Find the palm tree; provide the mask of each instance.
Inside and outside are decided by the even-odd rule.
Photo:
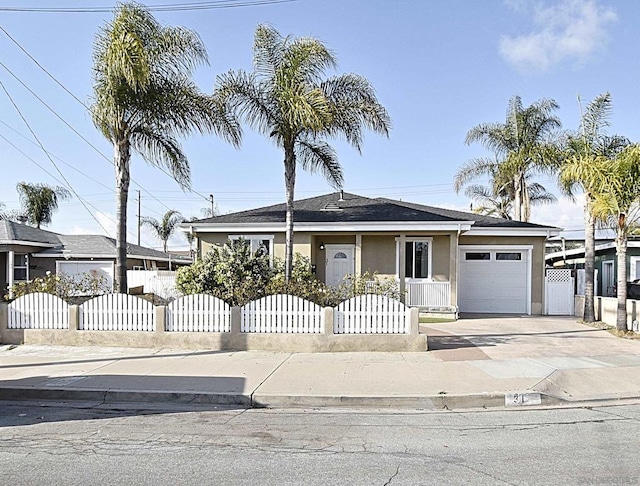
[[[585,223],[585,304],[583,318],[584,322],[595,322],[595,290],[594,279],[595,257],[595,236],[596,220],[591,209],[593,201],[591,189],[596,188],[601,181],[596,179],[602,175],[593,167],[601,162],[611,161],[629,143],[628,139],[618,136],[607,136],[605,130],[609,125],[608,119],[611,111],[612,101],[609,93],[603,93],[592,100],[581,114],[581,119],[579,131],[568,134],[565,144],[565,159],[560,169],[560,184],[566,193],[572,196],[578,187],[583,191],[585,199],[584,205]]]
[[[141,224],[150,227],[154,232],[156,237],[163,242],[163,252],[167,252],[168,241],[175,231],[178,225],[186,220],[177,210],[168,210],[163,216],[160,221],[151,217],[145,217],[141,219]]]
[[[320,41],[312,38],[283,37],[272,27],[258,24],[254,39],[254,72],[232,71],[217,77],[216,94],[223,100],[250,125],[267,136],[284,151],[286,199],[286,238],[285,277],[290,280],[293,261],[293,220],[295,180],[297,162],[305,170],[320,171],[335,188],[342,188],[343,174],[335,151],[323,137],[342,137],[359,151],[363,140],[363,127],[388,136],[391,123],[387,111],[378,101],[371,85],[365,78],[355,74],[345,74],[324,79],[324,71],[337,65],[334,56]]]
[[[505,174],[500,166],[496,166],[491,179],[491,184],[487,186],[476,184],[469,185],[465,190],[465,195],[481,205],[473,209],[473,213],[500,217],[506,219],[512,220],[514,194],[513,179],[509,174]],[[550,193],[540,184],[536,182],[528,182],[531,176],[527,174],[526,181],[531,206],[556,202],[556,197]]]
[[[116,180],[117,215],[116,244],[116,291],[127,292],[126,269],[126,240],[127,210],[131,152],[136,150],[149,164],[167,167],[182,188],[190,187],[190,170],[187,159],[177,139],[194,131],[202,133],[212,132],[237,145],[240,138],[240,129],[237,123],[213,97],[201,93],[191,78],[194,67],[208,62],[205,47],[196,33],[181,27],[165,27],[160,25],[147,9],[135,3],[118,5],[113,19],[98,32],[94,46],[94,100],[92,111],[94,124],[113,145]]]
[[[35,225],[38,229],[43,224],[50,224],[52,220],[52,214],[58,207],[59,202],[71,198],[71,193],[63,187],[53,187],[43,184],[20,182],[16,186],[22,207],[22,213],[26,216],[28,224]]]
[[[617,305],[616,328],[621,331],[627,331],[627,312],[626,307],[627,293],[626,289],[627,279],[626,253],[628,236],[635,228],[640,218],[640,145],[631,145],[622,151],[613,162],[602,158],[592,165],[594,171],[599,171],[603,176],[597,186],[590,186],[591,204],[591,211],[596,219],[616,231],[617,277]]]
[[[457,171],[454,181],[454,187],[457,192],[468,182],[481,176],[493,176],[497,171],[511,178],[514,219],[520,221],[528,221],[530,217],[531,188],[528,183],[534,175],[554,172],[559,164],[559,153],[555,139],[556,132],[561,126],[560,120],[553,114],[559,105],[553,100],[542,99],[525,108],[519,96],[514,96],[509,102],[505,123],[486,123],[475,126],[467,134],[465,143],[479,142],[494,153],[496,159],[488,158],[474,158]]]

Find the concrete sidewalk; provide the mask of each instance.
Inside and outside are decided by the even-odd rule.
[[[317,353],[221,352],[119,348],[35,346],[0,346],[0,399],[77,400],[98,404],[122,402],[156,402],[209,405],[235,405],[245,407],[384,407],[422,409],[450,409],[528,405],[582,405],[611,400],[640,400],[640,342],[617,338],[604,331],[577,324],[573,318],[524,317],[465,318],[453,323],[422,325],[422,331],[428,334],[430,351],[419,353]]]

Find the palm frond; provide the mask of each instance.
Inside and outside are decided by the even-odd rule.
[[[324,177],[328,181],[337,189],[341,188],[344,182],[342,168],[339,164],[335,150],[325,141],[306,138],[298,140],[296,147],[296,156],[297,160],[305,170],[312,172],[321,172]]]

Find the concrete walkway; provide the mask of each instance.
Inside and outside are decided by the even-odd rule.
[[[189,404],[282,407],[362,407],[428,409],[547,405],[585,405],[611,400],[640,400],[640,342],[617,338],[604,331],[577,324],[573,318],[523,317],[470,317],[451,323],[422,325],[421,330],[428,334],[430,351],[419,353],[320,353],[220,352],[119,348],[32,346],[0,346],[0,399],[80,400],[98,405],[122,402],[165,402]]]

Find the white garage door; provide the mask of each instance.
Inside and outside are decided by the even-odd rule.
[[[458,292],[459,312],[486,313],[520,313],[525,314],[530,312],[530,289],[529,285],[530,273],[529,269],[530,249],[503,247],[478,247],[460,246],[460,266]]]
[[[56,264],[56,269],[57,273],[63,273],[72,276],[88,273],[96,277],[105,277],[108,288],[113,288],[114,270],[114,266],[113,262],[105,261],[58,261]]]

